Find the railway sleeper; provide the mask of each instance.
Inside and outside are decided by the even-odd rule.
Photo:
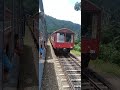
[[[73,66],[77,68],[79,68],[81,67],[73,64],[64,64],[64,66]]]
[[[65,74],[63,73],[59,73],[56,75],[62,76]]]
[[[69,72],[75,71],[73,72],[81,72],[81,70],[65,70]]]
[[[69,74],[67,75],[76,76],[81,76],[81,74],[77,74],[75,73],[73,74]]]
[[[96,89],[92,86],[85,86],[80,89],[82,90],[94,90]]]
[[[74,88],[81,88],[81,85],[74,85]]]
[[[63,86],[63,90],[71,90],[71,87],[69,86]]]
[[[104,86],[100,86],[100,89],[105,90],[109,90],[108,87]]]
[[[64,60],[61,60],[61,62],[66,62],[66,61],[70,63],[75,63],[75,61],[71,60],[66,60],[68,59]]]
[[[84,84],[83,82],[81,86],[89,86],[90,84],[90,82],[84,82]]]
[[[71,66],[73,64],[65,63],[66,62],[62,63],[64,66]]]
[[[76,64],[75,63],[74,61],[67,61],[70,63],[74,64],[72,63]],[[63,61],[59,61],[62,63],[68,63],[64,61]]]
[[[81,82],[81,79],[70,79],[71,82],[77,81]]]
[[[62,69],[61,68],[56,71],[61,72],[62,72]]]
[[[71,74],[76,74],[76,75],[80,74],[81,77],[81,73],[78,71],[73,71],[75,70],[71,71],[73,70],[69,71],[71,69],[66,69],[66,71],[67,73],[73,75]]]
[[[89,88],[89,90],[93,89],[91,90],[96,90],[94,86],[90,83],[89,82],[87,83],[82,83],[81,87],[82,85],[82,90],[88,90]],[[100,86],[98,87],[102,90],[107,90],[109,89],[105,86]],[[91,87],[92,88],[90,88],[90,87]]]
[[[68,90],[70,89],[70,87],[67,81],[68,80],[63,80],[62,83],[63,90],[65,89]]]
[[[67,70],[79,70],[79,67],[73,67],[75,68],[71,67],[64,67],[66,71]]]
[[[81,82],[79,80],[78,82],[74,81],[75,82],[71,82],[75,85],[81,85]]]
[[[61,66],[59,65],[57,65],[57,68],[61,68]]]
[[[68,66],[63,66],[64,68],[68,68],[74,70],[79,70],[81,68],[76,66],[72,67]]]
[[[96,82],[96,85],[102,89],[107,90],[108,90],[108,87],[104,85],[104,84],[100,82]]]

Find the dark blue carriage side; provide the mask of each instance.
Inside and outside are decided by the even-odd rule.
[[[18,53],[19,53],[22,49],[23,45],[24,29],[24,22],[23,9],[22,9],[23,7],[21,6],[21,2],[18,1],[20,0],[14,0],[14,3],[13,0],[0,0],[0,47],[1,51],[0,56],[0,90],[4,88],[2,86],[4,85],[5,77],[8,79],[9,83],[9,85],[14,84],[15,88],[17,88],[18,81],[19,65],[19,55],[15,54]],[[9,67],[7,66],[12,67],[11,69],[7,68]],[[16,53],[17,49],[19,49],[19,51],[17,52]],[[8,83],[7,81],[6,83]],[[6,76],[7,75],[9,76]]]

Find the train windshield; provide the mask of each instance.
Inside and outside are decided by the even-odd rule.
[[[66,33],[66,42],[73,42],[73,35],[69,33]]]
[[[65,42],[65,34],[63,33],[57,33],[57,42]]]

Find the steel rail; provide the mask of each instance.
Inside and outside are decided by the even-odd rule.
[[[68,54],[69,57],[79,66],[81,66],[78,62],[73,59],[72,54]],[[76,59],[76,58],[75,57],[75,59]]]
[[[94,75],[88,76],[91,74],[95,74],[90,72],[88,75],[89,70],[88,72],[87,70],[87,73],[83,72],[82,73],[87,79],[94,88],[98,90],[103,90],[103,88],[106,88],[107,90],[111,90],[106,84],[98,79],[98,77],[91,78],[93,77],[90,77]],[[102,87],[99,85],[104,85]],[[96,79],[98,81],[96,82],[95,82]],[[94,79],[95,79],[95,80],[94,80]]]
[[[84,73],[83,72],[84,76],[86,76],[91,83],[95,89],[100,90],[102,90],[91,78]]]

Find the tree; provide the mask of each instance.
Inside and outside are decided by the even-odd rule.
[[[77,12],[78,11],[80,10],[81,3],[80,2],[76,2],[74,8]]]

